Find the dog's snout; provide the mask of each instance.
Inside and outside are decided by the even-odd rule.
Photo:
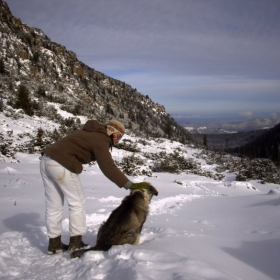
[[[151,185],[149,186],[149,190],[152,194],[153,195],[157,196],[158,194],[158,192],[156,188]]]

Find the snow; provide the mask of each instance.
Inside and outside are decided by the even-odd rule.
[[[52,131],[55,127],[59,129],[59,125],[52,121],[47,120],[45,117],[39,117],[35,116],[29,117],[31,116],[24,115],[24,118],[22,118],[15,120],[10,120],[12,119],[1,114],[0,125],[0,132],[4,132],[4,134],[9,131],[12,131],[14,135],[18,136],[18,134],[30,134],[34,133],[34,127],[38,128],[42,127],[46,130]],[[17,139],[17,143],[19,143]],[[20,108],[19,110],[16,111],[20,111]]]
[[[196,128],[192,127],[185,126],[184,128],[189,131],[191,131],[195,129]]]
[[[159,195],[153,198],[150,207],[150,214],[144,225],[139,246],[130,245],[114,246],[107,252],[88,252],[80,259],[70,259],[68,252],[52,256],[47,255],[48,240],[44,219],[44,190],[39,168],[40,159],[35,155],[17,153],[15,162],[0,161],[0,186],[1,190],[0,207],[0,279],[69,280],[83,279],[124,280],[128,279],[195,280],[221,279],[226,280],[258,280],[279,279],[280,271],[279,261],[280,257],[280,227],[279,223],[280,209],[280,186],[273,184],[261,184],[256,181],[236,182],[235,174],[224,172],[225,178],[220,181],[193,174],[153,173],[153,177],[129,177],[133,182],[149,181],[158,189]],[[118,188],[102,174],[97,164],[84,166],[84,170],[80,177],[85,191],[88,229],[83,241],[95,246],[97,232],[100,225],[121,202],[128,191]],[[0,113],[0,132],[4,135],[9,133],[15,146],[29,139],[18,136],[33,134],[41,127],[50,132],[59,125],[44,118],[23,116],[18,119],[11,119]],[[181,150],[187,157],[200,162],[202,168],[214,172],[216,165],[208,165],[202,158],[197,159],[195,155],[199,150],[190,146],[185,146],[177,142],[164,139],[157,140],[145,139],[145,143],[132,135],[125,135],[123,141],[135,142],[142,153],[172,153],[176,150]],[[63,218],[63,230],[62,239],[65,243],[69,243],[68,228],[69,222],[66,206]],[[114,159],[118,161],[133,153],[114,148],[112,154]],[[71,116],[57,107],[58,113],[65,117]],[[150,163],[146,158],[145,166]]]
[[[114,246],[107,252],[88,252],[80,259],[70,259],[68,252],[52,256],[47,255],[48,240],[44,220],[44,191],[39,169],[39,156],[17,153],[20,163],[0,162],[1,190],[0,205],[0,279],[44,279],[48,280],[59,279],[67,280],[112,279],[116,280],[137,279],[149,279],[174,280],[189,279],[193,280],[224,279],[232,280],[243,279],[263,280],[272,279],[279,279],[280,271],[279,261],[280,257],[280,228],[279,223],[280,207],[280,186],[272,184],[263,185],[255,181],[245,182],[236,182],[234,174],[227,173],[223,180],[219,181],[196,175],[183,173],[179,174],[157,173],[152,177],[129,177],[136,182],[144,180],[151,182],[159,191],[159,195],[153,198],[150,207],[150,215],[144,225],[139,246],[130,245]],[[128,191],[119,188],[105,178],[96,164],[91,166],[86,165],[83,172],[80,176],[85,193],[88,231],[84,237],[86,243],[95,244],[98,227],[120,203]],[[68,243],[68,213],[65,208],[63,223],[63,242]],[[162,148],[157,142],[152,146],[142,146],[153,151]],[[122,151],[113,149],[113,157],[123,157]],[[190,148],[186,153],[191,157],[195,150]],[[171,143],[167,140],[162,146],[170,147]]]

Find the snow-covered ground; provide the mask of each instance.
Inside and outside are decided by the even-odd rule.
[[[236,182],[234,174],[229,174],[221,181],[190,174],[180,174],[158,173],[153,177],[130,177],[134,181],[148,180],[159,190],[159,196],[153,198],[150,208],[150,214],[144,226],[139,246],[126,245],[113,247],[107,252],[88,252],[80,259],[70,259],[68,252],[52,256],[46,255],[48,242],[44,220],[44,192],[39,170],[39,160],[38,156],[19,153],[17,157],[21,163],[0,162],[1,189],[0,208],[0,279],[73,280],[112,279],[116,280],[137,279],[175,280],[188,279],[194,280],[219,279],[234,279],[254,280],[279,279],[280,271],[280,227],[279,223],[280,211],[280,186],[271,184],[262,185],[254,181],[246,182]],[[112,210],[118,206],[128,191],[120,189],[103,176],[97,165],[86,166],[80,177],[85,190],[88,228],[84,241],[94,245],[98,228],[101,222],[107,218]],[[63,242],[68,243],[68,219],[66,210],[64,214],[63,227]],[[122,157],[120,150],[113,150],[114,157]]]
[[[68,252],[52,256],[47,255],[48,240],[44,220],[44,191],[39,169],[39,157],[35,155],[17,153],[13,164],[8,158],[0,157],[0,279],[43,280],[74,280],[78,279],[87,280],[97,279],[110,280],[153,280],[187,280],[230,279],[257,280],[280,279],[280,222],[280,185],[270,184],[261,184],[255,181],[245,182],[236,182],[234,174],[226,173],[224,179],[220,181],[192,174],[153,173],[153,177],[138,176],[129,178],[136,182],[144,180],[151,182],[159,191],[159,195],[153,198],[150,208],[150,214],[144,226],[139,246],[126,245],[122,246],[114,246],[107,252],[88,252],[80,259],[70,259]],[[94,245],[99,226],[119,204],[128,191],[119,188],[109,181],[96,165],[86,165],[80,177],[85,191],[88,229],[83,241]],[[22,116],[14,120],[0,112],[0,132],[4,136],[12,139],[12,147],[30,140],[30,135],[36,135],[37,129],[42,127],[46,132],[58,128],[57,124],[44,118]],[[195,154],[200,150],[167,140],[143,139],[144,143],[135,137],[126,135],[123,140],[135,143],[142,153],[135,155],[144,158],[143,170],[148,168],[150,160],[142,155],[162,152],[171,153],[176,151],[200,163],[203,170],[215,172],[215,165],[208,165],[202,157],[197,158]],[[63,225],[64,230],[62,238],[65,243],[69,242],[68,229],[68,213],[65,206]],[[120,161],[133,153],[118,149],[113,149],[114,160]],[[65,112],[60,110],[60,115],[65,116]]]

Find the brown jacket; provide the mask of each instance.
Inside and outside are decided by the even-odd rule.
[[[94,120],[88,120],[82,130],[77,130],[53,144],[47,147],[43,152],[59,163],[73,173],[81,173],[83,169],[82,164],[87,164],[92,161],[96,161],[104,175],[113,182],[120,187],[122,187],[127,183],[131,181],[118,169],[113,160],[109,151],[111,139],[106,132],[106,126]]]

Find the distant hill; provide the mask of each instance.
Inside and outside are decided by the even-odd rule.
[[[228,149],[229,152],[247,156],[251,158],[267,158],[279,163],[280,163],[280,123],[275,126],[264,133],[252,141],[246,144],[236,148],[232,149]]]
[[[267,158],[280,163],[280,123],[272,128],[268,129],[255,130],[246,132],[231,133],[225,134],[193,134],[194,137],[200,145],[206,144],[207,148],[214,151],[222,151],[241,156],[245,156],[253,159],[256,158]]]
[[[193,134],[193,136],[198,142],[198,143],[202,144],[204,143],[206,137],[207,147],[210,149],[216,151],[225,151],[229,149],[237,148],[246,144],[254,140],[265,133],[267,130],[261,129],[263,130],[258,130],[246,132],[231,133],[223,134]]]
[[[255,119],[250,120],[235,122],[227,122],[219,121],[221,122],[216,122],[188,123],[184,123],[180,122],[181,125],[192,134],[228,134],[240,132],[246,132],[259,130],[272,128],[280,122],[280,118],[273,118]]]

